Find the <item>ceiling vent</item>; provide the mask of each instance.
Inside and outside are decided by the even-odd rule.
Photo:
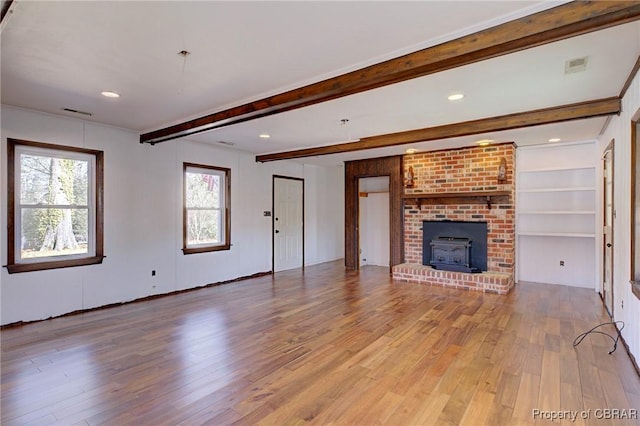
[[[235,143],[227,141],[225,141],[219,140],[221,141],[217,141],[217,143],[222,145],[229,146],[234,146],[235,144]]]
[[[588,60],[588,56],[583,57],[571,59],[565,62],[565,74],[569,74],[574,73],[581,72],[586,70]]]
[[[69,108],[62,108],[63,111],[72,112],[70,113],[78,114],[86,116],[92,116],[92,113],[87,112],[73,109]]]

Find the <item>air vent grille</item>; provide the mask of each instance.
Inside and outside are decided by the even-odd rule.
[[[588,61],[588,57],[586,55],[585,57],[570,59],[565,62],[565,74],[567,74],[585,71],[587,66]]]
[[[62,108],[63,111],[65,111],[69,112],[86,116],[92,116],[92,113],[78,110],[69,108]]]

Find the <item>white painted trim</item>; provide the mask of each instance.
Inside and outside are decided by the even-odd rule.
[[[577,145],[590,144],[597,143],[597,139],[592,139],[594,140],[576,141],[564,142],[544,143],[522,146],[517,147],[518,150],[530,150],[550,148],[555,148],[559,147]]]

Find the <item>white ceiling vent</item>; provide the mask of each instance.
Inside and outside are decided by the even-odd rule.
[[[93,114],[89,112],[79,110],[68,108],[62,108],[63,111],[69,112],[82,115],[88,116],[92,116]]]
[[[588,60],[588,56],[583,57],[571,59],[565,62],[565,74],[569,74],[574,73],[581,72],[586,70]]]

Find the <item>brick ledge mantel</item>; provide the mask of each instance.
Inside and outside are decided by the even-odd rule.
[[[445,204],[458,203],[462,204],[481,203],[486,203],[490,210],[492,202],[508,202],[512,191],[479,191],[467,192],[453,191],[451,192],[423,192],[405,193],[402,198],[406,200],[415,200],[419,208],[425,203],[438,204]]]
[[[403,263],[392,267],[392,278],[396,280],[463,289],[490,293],[507,294],[514,284],[513,275],[508,273],[492,271],[472,274],[468,273],[437,270],[429,266],[419,264]]]

